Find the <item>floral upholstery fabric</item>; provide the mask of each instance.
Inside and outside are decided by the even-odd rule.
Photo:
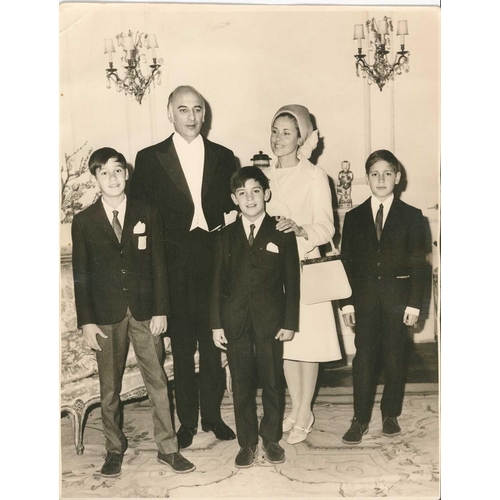
[[[61,384],[63,385],[67,383],[77,381],[83,378],[90,377],[98,373],[96,357],[94,352],[87,346],[83,338],[81,330],[74,330],[76,331],[63,332],[61,340]],[[130,345],[126,363],[126,367],[132,367],[137,366],[137,360],[132,345]],[[170,344],[170,339],[165,336],[164,342],[166,358],[171,357]]]

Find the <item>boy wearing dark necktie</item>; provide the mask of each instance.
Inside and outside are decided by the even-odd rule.
[[[282,434],[283,405],[282,398],[283,362],[283,341],[291,340],[298,328],[300,288],[299,284],[300,274],[296,236],[292,233],[285,233],[277,230],[275,220],[265,213],[265,204],[270,196],[268,179],[258,167],[244,167],[234,173],[231,179],[232,200],[241,210],[241,217],[220,231],[215,256],[215,270],[211,302],[211,323],[215,345],[221,349],[226,350],[233,383],[234,406],[237,436],[240,448],[235,460],[236,467],[244,468],[253,466],[260,434],[266,460],[274,464],[285,462],[285,453],[279,444]],[[261,383],[264,414],[259,426],[257,416],[255,397],[257,378]]]
[[[362,204],[346,214],[342,238],[342,255],[353,292],[350,298],[341,301],[343,319],[347,326],[355,327],[355,340],[356,352],[353,363],[354,415],[350,428],[342,438],[345,444],[359,444],[368,429],[371,416],[377,361],[381,359],[384,372],[384,389],[381,402],[381,408],[383,427],[382,434],[389,437],[399,435],[401,431],[397,418],[401,414],[405,387],[407,327],[416,324],[421,307],[424,282],[425,252],[424,219],[421,211],[394,197],[394,190],[401,178],[400,161],[388,150],[377,150],[369,156],[365,165],[367,182],[373,195]]]
[[[89,159],[89,171],[94,175],[102,195],[95,203],[75,216],[72,225],[74,289],[78,324],[89,347],[96,351],[101,398],[101,412],[107,455],[100,475],[107,477],[120,476],[123,456],[127,447],[127,440],[122,430],[120,411],[120,394],[129,343],[132,343],[137,360],[149,397],[154,426],[154,435],[158,448],[158,461],[169,466],[176,473],[187,473],[196,467],[179,453],[176,435],[172,424],[166,378],[162,363],[162,334],[166,332],[169,307],[167,275],[165,260],[165,245],[161,220],[158,212],[142,202],[126,199],[125,190],[128,174],[124,155],[107,146],[93,152]]]

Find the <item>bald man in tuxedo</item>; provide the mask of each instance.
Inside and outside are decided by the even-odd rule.
[[[221,352],[214,345],[209,324],[209,296],[213,270],[214,231],[224,225],[224,214],[234,210],[230,195],[230,178],[237,165],[232,151],[201,136],[200,131],[205,118],[205,101],[199,92],[187,85],[175,89],[169,97],[167,107],[169,121],[173,124],[175,132],[164,141],[138,152],[132,177],[130,197],[146,199],[160,209],[163,220],[166,242],[167,264],[172,315],[169,319],[167,333],[170,337],[174,362],[176,411],[181,425],[177,433],[180,449],[191,445],[198,428],[198,418],[201,413],[201,426],[204,431],[211,431],[221,440],[235,439],[235,433],[222,421],[220,407],[225,388],[225,374],[221,364]],[[195,352],[199,350],[199,376],[195,372]]]

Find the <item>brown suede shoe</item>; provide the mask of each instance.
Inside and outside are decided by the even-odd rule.
[[[387,417],[383,418],[383,426],[382,433],[384,436],[391,437],[396,436],[401,434],[401,429],[398,423],[397,418],[398,417]]]
[[[257,453],[257,446],[253,446],[249,447],[242,447],[238,453],[235,460],[235,466],[238,468],[247,468],[251,467],[254,463],[255,458]]]
[[[105,462],[100,471],[101,476],[113,478],[111,477],[117,477],[121,475],[121,467],[123,459],[123,454],[111,453],[108,452],[106,457]]]
[[[179,474],[193,472],[196,468],[196,466],[184,457],[182,456],[180,452],[177,452],[169,454],[162,454],[158,451],[157,461],[168,466],[175,472]]]
[[[279,464],[285,462],[285,452],[283,448],[277,442],[273,442],[267,441],[263,439],[262,443],[265,453],[265,457],[267,461],[273,464]]]
[[[351,422],[352,422],[350,427],[348,431],[343,435],[342,441],[346,444],[352,445],[361,443],[363,435],[367,433],[369,425],[368,423],[361,424],[356,418],[353,418]]]

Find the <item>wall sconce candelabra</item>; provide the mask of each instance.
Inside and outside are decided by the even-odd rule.
[[[121,65],[125,70],[125,75],[122,79],[118,76],[117,69],[113,65],[113,54],[115,50],[112,39],[105,39],[105,54],[108,54],[109,60],[109,68],[106,69],[107,77],[107,88],[111,88],[111,80],[115,83],[118,92],[124,91],[125,93],[135,97],[140,105],[146,91],[150,91],[151,85],[161,84],[161,72],[160,67],[164,60],[156,58],[156,48],[158,48],[156,37],[154,34],[145,34],[137,32],[134,40],[131,30],[127,35],[121,34],[116,36],[118,46],[122,47],[125,53],[121,58]],[[141,64],[147,64],[145,53],[140,54],[139,49],[143,47],[143,43],[151,52],[152,64],[149,65],[150,71],[149,76],[144,76],[141,70]]]
[[[402,20],[398,22],[397,35],[402,37],[401,42],[401,50],[396,53],[394,63],[389,62],[387,56],[390,50],[390,40],[389,31],[393,31],[392,19],[386,16],[378,22],[374,19],[366,21],[368,33],[373,33],[374,40],[369,40],[369,51],[375,50],[374,61],[372,65],[367,64],[365,56],[362,52],[362,40],[365,39],[363,24],[354,25],[354,40],[358,40],[358,54],[355,55],[356,61],[356,73],[358,77],[361,69],[364,78],[368,78],[368,84],[376,83],[381,91],[388,80],[394,80],[394,74],[400,75],[404,71],[409,73],[409,59],[410,53],[406,51],[404,42],[406,34],[408,36],[408,25],[406,20]]]

